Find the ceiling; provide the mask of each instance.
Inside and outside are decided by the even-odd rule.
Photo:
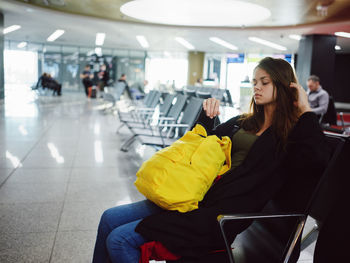
[[[122,4],[130,1],[126,0],[34,0],[18,1],[0,0],[0,8],[4,15],[5,27],[15,24],[22,25],[21,29],[5,35],[5,39],[12,40],[46,43],[47,37],[57,29],[65,29],[65,34],[56,40],[53,44],[68,45],[76,45],[94,47],[95,43],[96,33],[101,32],[107,33],[103,47],[108,48],[139,50],[144,50],[136,40],[136,35],[144,35],[147,39],[150,46],[147,50],[152,51],[165,51],[174,52],[188,50],[173,39],[177,37],[183,37],[195,46],[195,50],[216,53],[228,52],[271,53],[296,53],[298,49],[298,41],[288,38],[289,34],[307,35],[312,34],[333,34],[338,31],[350,32],[350,0],[325,0],[321,1],[305,0],[284,1],[280,0],[252,0],[248,1],[268,8],[272,13],[271,17],[260,23],[249,26],[235,27],[207,27],[175,26],[155,24],[137,20],[123,15],[119,10]],[[259,37],[286,47],[287,51],[282,52],[250,41],[251,36]],[[238,47],[238,51],[233,51],[218,45],[210,41],[209,37],[218,37]],[[343,49],[338,52],[350,53],[350,39],[338,37],[337,43]],[[327,15],[321,15],[317,10],[317,5],[321,3],[328,6]]]

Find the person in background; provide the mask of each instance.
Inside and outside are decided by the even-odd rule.
[[[39,78],[38,81],[36,85],[36,89],[38,89],[41,85],[42,89],[48,88],[49,79],[48,74],[44,72]]]
[[[100,71],[98,72],[99,84],[98,82],[99,91],[103,92],[104,91],[104,87],[106,87],[110,78],[109,76],[109,72],[106,69],[106,65],[104,64],[103,63],[100,67]]]
[[[84,69],[84,70],[80,75],[81,80],[82,78],[82,83],[83,83],[86,95],[87,96],[89,96],[89,88],[92,88],[93,84],[92,80],[93,76],[93,74],[91,72],[90,65],[87,64]]]
[[[302,211],[308,202],[311,188],[315,187],[326,165],[329,155],[325,150],[325,136],[320,128],[316,115],[311,111],[305,90],[298,84],[293,69],[287,61],[268,57],[260,61],[254,72],[253,81],[253,93],[250,112],[233,118],[215,127],[215,120],[219,114],[220,101],[212,97],[203,101],[203,109],[197,120],[210,134],[232,137],[232,168],[224,175],[217,178],[195,210],[184,213],[164,210],[148,200],[133,203],[108,209],[103,214],[100,221],[93,258],[93,262],[138,263],[141,256],[140,246],[151,241],[161,242],[169,251],[183,257],[195,258],[225,247],[217,220],[218,214],[257,213],[280,192],[285,193],[285,186],[294,193],[285,200],[281,197],[282,207],[287,211]],[[228,242],[232,242],[236,235],[249,226],[239,220],[229,225],[230,236]]]
[[[47,76],[48,78],[47,83],[48,81],[47,87],[48,85],[48,88],[53,90],[53,95],[58,94],[56,95],[61,96],[62,85],[49,74]]]
[[[329,102],[329,94],[323,89],[322,88],[320,84],[320,79],[317,75],[312,75],[308,78],[307,82],[308,92],[307,91],[308,96],[308,100],[311,108],[313,112],[317,114],[320,117],[324,115],[327,111]]]
[[[199,87],[203,86],[203,78],[198,78],[195,84],[194,85],[194,86],[198,86]]]
[[[129,98],[131,99],[133,98],[132,95],[130,88],[128,85],[127,80],[126,82],[127,77],[125,73],[124,73],[120,75],[122,76],[118,79],[118,82],[121,82],[125,84],[125,89]]]

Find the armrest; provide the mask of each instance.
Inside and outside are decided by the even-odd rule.
[[[145,107],[141,108],[135,108],[136,111],[148,111],[152,112],[155,111],[155,108],[150,108]]]
[[[260,213],[256,214],[234,214],[218,215],[217,219],[219,223],[224,223],[225,221],[232,220],[257,219],[274,218],[293,217],[306,217],[306,215],[304,214],[299,214],[281,213],[277,214],[263,213]]]
[[[171,117],[159,117],[159,120],[175,120],[175,118]]]
[[[221,233],[223,237],[228,255],[229,257],[230,263],[234,263],[234,259],[230,245],[227,240],[224,230],[224,224],[226,221],[237,220],[265,219],[282,218],[286,218],[295,217],[299,218],[300,221],[292,239],[289,241],[288,248],[284,255],[284,262],[288,262],[289,259],[296,245],[299,238],[300,238],[306,221],[307,215],[303,214],[299,214],[281,213],[277,214],[265,213],[259,213],[257,214],[235,214],[217,215],[217,221],[219,222]]]
[[[161,127],[176,127],[174,128],[178,127],[181,128],[181,127],[185,128],[190,126],[187,124],[159,124],[156,126]]]

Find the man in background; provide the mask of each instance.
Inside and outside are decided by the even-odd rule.
[[[84,70],[80,76],[81,79],[85,89],[86,96],[89,96],[89,88],[91,88],[92,90],[93,83],[92,81],[93,75],[90,70],[90,65],[87,64],[84,69]]]
[[[126,91],[129,98],[131,99],[133,98],[131,92],[130,87],[128,85],[126,80],[127,78],[126,74],[122,73],[124,74],[121,74],[121,76],[118,80],[118,82],[121,82],[125,84],[125,91]]]
[[[329,95],[321,86],[319,77],[315,75],[312,75],[308,78],[307,83],[308,91],[307,91],[309,103],[312,110],[314,112],[321,117],[322,116],[327,112],[329,100]]]
[[[99,80],[98,87],[99,85],[99,89],[102,93],[104,91],[104,87],[106,87],[110,78],[109,76],[109,72],[107,71],[105,63],[100,66],[100,71],[98,73]]]

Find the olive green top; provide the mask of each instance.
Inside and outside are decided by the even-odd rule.
[[[231,167],[232,170],[238,167],[244,160],[253,144],[258,137],[257,135],[250,133],[240,128],[234,135],[232,139],[231,161],[232,162]]]

